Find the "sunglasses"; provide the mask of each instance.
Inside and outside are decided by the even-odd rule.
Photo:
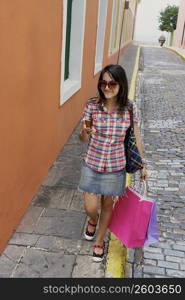
[[[113,80],[109,81],[109,82],[105,80],[100,80],[99,83],[99,87],[105,89],[107,85],[109,89],[114,89],[118,84],[119,83]]]

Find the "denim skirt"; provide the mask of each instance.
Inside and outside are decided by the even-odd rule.
[[[84,160],[82,161],[81,176],[78,188],[83,191],[85,192],[103,195],[116,196],[120,196],[124,194],[126,179],[126,174],[125,169],[121,170],[122,171],[110,172],[98,172],[88,167]]]

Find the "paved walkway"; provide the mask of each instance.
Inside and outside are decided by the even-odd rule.
[[[152,246],[140,249],[140,257],[137,263],[137,256],[134,249],[129,250],[130,255],[127,266],[128,277],[138,277],[151,278],[149,277],[164,278],[184,278],[185,276],[185,170],[185,83],[185,61],[171,51],[164,48],[154,47],[141,47],[140,70],[138,76],[137,101],[140,106],[140,110],[142,118],[142,132],[144,140],[146,157],[148,163],[149,177],[148,181],[149,189],[149,196],[156,199],[158,207],[158,217],[160,241]]]
[[[78,140],[79,126],[77,126],[73,133],[50,169],[45,179],[42,183],[37,193],[34,197],[21,222],[12,237],[0,258],[0,278],[5,277],[19,278],[44,277],[76,278],[89,277],[96,278],[102,278],[106,277],[106,259],[101,263],[96,263],[92,261],[92,245],[94,244],[83,239],[83,233],[86,222],[86,216],[83,208],[82,193],[77,190],[78,183],[80,174],[81,156],[87,146]],[[120,60],[120,63],[124,65],[128,75],[129,83],[131,78],[138,46],[130,46]],[[106,243],[108,248],[109,236],[107,234]]]

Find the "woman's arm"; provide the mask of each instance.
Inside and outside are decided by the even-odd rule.
[[[79,139],[83,142],[88,142],[89,140],[90,135],[94,132],[94,130],[88,127],[87,128],[85,122],[83,122],[81,128],[79,136]]]
[[[134,133],[136,138],[136,142],[140,155],[142,159],[143,161],[144,159],[144,154],[142,142],[141,138],[140,131],[139,127],[137,123],[134,123]]]
[[[89,140],[90,134],[92,133],[91,124],[87,125],[89,122],[92,123],[92,101],[89,101],[92,99],[89,99],[86,104],[82,115],[81,129],[79,135],[79,139],[83,142],[88,142]],[[87,120],[87,124],[86,122]],[[87,127],[88,126],[90,127]]]

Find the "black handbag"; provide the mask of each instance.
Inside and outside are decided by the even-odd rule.
[[[136,144],[136,138],[134,132],[133,112],[133,104],[129,102],[128,108],[130,115],[130,122],[131,124],[129,128],[127,129],[125,138],[124,142],[126,161],[126,172],[129,173],[134,173],[140,169],[144,168],[143,167],[142,159],[141,158],[138,148]]]

